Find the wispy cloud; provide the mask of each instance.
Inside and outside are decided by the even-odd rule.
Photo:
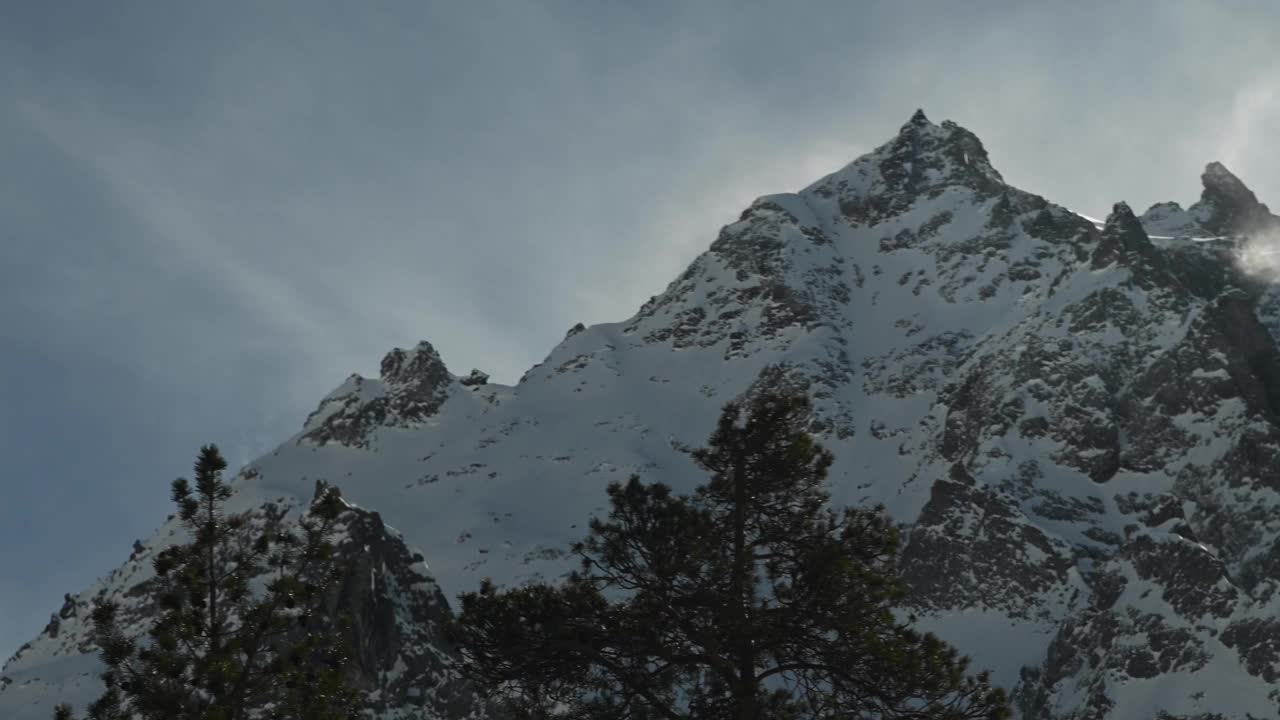
[[[1280,185],[1275,182],[1273,153],[1266,151],[1275,137],[1280,137],[1280,66],[1272,66],[1254,76],[1235,90],[1229,107],[1221,117],[1215,136],[1218,157],[1226,166],[1247,177],[1258,177],[1265,184],[1253,190],[1280,190]]]

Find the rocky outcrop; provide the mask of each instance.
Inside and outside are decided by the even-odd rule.
[[[1140,222],[1126,203],[1121,202],[1116,204],[1107,219],[1099,242],[1092,255],[1091,264],[1093,269],[1098,270],[1116,262],[1121,262],[1134,268],[1144,267],[1150,271],[1163,270],[1164,261],[1163,256],[1152,244]]]
[[[428,342],[422,341],[410,351],[394,348],[382,359],[380,381],[370,381],[357,375],[351,376],[343,386],[328,396],[308,419],[299,442],[306,441],[321,445],[331,442],[354,447],[367,447],[372,430],[381,427],[411,427],[434,415],[447,399],[454,380],[436,351]],[[473,371],[466,384],[477,385],[487,381],[487,375]]]
[[[367,707],[378,717],[393,718],[436,717],[465,718],[486,706],[449,666],[457,654],[442,635],[442,624],[452,616],[448,602],[428,571],[422,554],[408,549],[399,533],[386,526],[378,513],[352,507],[342,519],[343,541],[337,545],[337,560],[343,568],[340,582],[331,588],[325,604],[329,613],[346,615],[352,621],[344,639],[354,651],[351,662],[345,669],[349,683],[367,692]]]
[[[487,384],[489,379],[489,375],[479,370],[473,368],[467,376],[459,379],[459,383],[467,387],[477,387]]]
[[[1280,232],[1280,217],[1275,216],[1240,179],[1219,162],[1210,162],[1201,175],[1202,191],[1199,201],[1185,210],[1176,203],[1158,203],[1147,210],[1142,217],[1142,223],[1152,235],[1198,238],[1221,237],[1244,237],[1268,235]]]
[[[1201,175],[1203,189],[1200,201],[1192,210],[1199,220],[1202,227],[1215,235],[1245,235],[1273,231],[1280,227],[1280,222],[1244,183],[1219,162],[1210,162]]]
[[[1048,611],[1041,602],[1044,595],[1057,593],[1068,584],[1067,572],[1074,564],[1070,547],[1046,535],[1023,515],[1015,497],[978,485],[962,466],[953,464],[949,478],[934,481],[928,501],[912,529],[901,558],[904,578],[910,586],[915,607],[936,611],[966,607],[998,608],[1014,618],[1033,619]]]
[[[961,186],[972,189],[981,197],[992,197],[1006,188],[1003,178],[991,165],[986,149],[974,134],[950,121],[934,126],[921,110],[917,110],[892,141],[878,152],[874,166],[859,168],[860,178],[839,178],[829,186],[818,188],[817,193],[833,193],[839,200],[839,207],[845,218],[854,223],[872,225],[907,210],[918,195],[935,195],[948,186]]]

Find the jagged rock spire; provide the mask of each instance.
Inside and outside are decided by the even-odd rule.
[[[354,375],[322,402],[320,407],[308,418],[302,438],[319,445],[336,442],[354,447],[366,447],[373,430],[380,426],[409,427],[435,414],[448,397],[454,379],[430,342],[422,341],[409,350],[395,348],[386,354],[380,364],[381,383],[369,383],[358,375]],[[479,384],[473,372],[472,385]]]
[[[928,119],[923,110],[924,109],[917,109],[908,121],[903,127],[903,130],[913,127],[924,127],[932,124]]]
[[[1140,223],[1130,207],[1126,202],[1122,201],[1114,204],[1112,209],[1105,221],[1105,228],[1114,228],[1117,233],[1124,234],[1133,234],[1141,232],[1145,235]]]
[[[402,384],[414,381],[426,375],[433,376],[448,373],[443,361],[433,346],[424,339],[408,351],[397,347],[386,354],[381,362],[380,373],[384,382],[391,384]]]
[[[1221,163],[1216,161],[1208,164],[1201,176],[1203,190],[1197,208],[1201,225],[1209,231],[1221,235],[1247,234],[1280,226],[1280,222],[1244,183]]]
[[[1214,161],[1207,164],[1201,176],[1205,193],[1222,197],[1229,197],[1256,203],[1257,199],[1255,194],[1235,175],[1220,162]]]
[[[905,211],[918,195],[933,192],[948,186],[966,186],[981,197],[992,197],[1007,187],[1001,176],[991,165],[986,150],[975,134],[951,121],[936,125],[929,120],[922,109],[918,109],[901,128],[893,139],[806,189],[821,194],[839,194],[841,210],[845,217],[859,223],[874,224],[892,215]]]
[[[1128,204],[1122,201],[1115,204],[1105,223],[1102,233],[1102,238],[1092,256],[1092,268],[1099,269],[1132,255],[1141,256],[1152,256],[1155,251],[1146,232]]]

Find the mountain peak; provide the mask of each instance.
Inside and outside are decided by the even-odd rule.
[[[903,131],[913,127],[922,127],[932,125],[922,109],[917,109],[913,114],[908,121],[902,128]]]
[[[1231,206],[1242,209],[1251,208],[1261,204],[1254,193],[1234,174],[1221,163],[1215,161],[1207,164],[1201,176],[1203,188],[1202,200],[1215,202],[1223,206]]]
[[[358,375],[352,375],[346,382],[323,399],[317,409],[308,416],[301,438],[317,445],[333,442],[354,447],[367,447],[374,429],[384,426],[410,427],[434,415],[448,398],[455,379],[449,372],[436,350],[429,342],[421,341],[411,349],[394,348],[383,357],[380,366],[380,381],[369,381]],[[474,370],[469,379],[471,387],[487,381],[487,376]]]
[[[1197,214],[1202,225],[1211,232],[1221,235],[1233,235],[1248,234],[1280,224],[1270,211],[1242,181],[1221,163],[1216,161],[1208,164],[1201,176],[1203,188]]]
[[[1117,261],[1130,262],[1137,257],[1144,257],[1150,260],[1156,252],[1143,226],[1128,204],[1122,201],[1115,204],[1107,217],[1102,232],[1102,237],[1092,256],[1092,268],[1100,269]]]
[[[1137,218],[1130,207],[1126,202],[1121,201],[1114,204],[1112,210],[1107,217],[1105,222],[1105,226],[1114,226],[1123,231],[1131,231],[1134,227],[1141,228]]]
[[[858,223],[873,225],[906,210],[919,195],[934,195],[952,187],[965,187],[982,197],[992,197],[1007,188],[1001,176],[991,165],[985,147],[974,133],[949,120],[939,125],[933,124],[921,110],[917,110],[895,137],[831,175],[808,187],[806,191],[825,196],[839,195],[841,208],[845,217]]]
[[[425,376],[447,375],[447,369],[435,348],[425,340],[420,342],[411,349],[394,348],[384,356],[380,366],[381,379],[389,385],[405,384]]]
[[[1203,189],[1199,200],[1185,211],[1175,203],[1159,203],[1151,207],[1142,217],[1142,223],[1148,232],[1159,235],[1178,237],[1206,237],[1247,236],[1280,231],[1280,217],[1273,216],[1270,211],[1244,183],[1222,163],[1215,161],[1207,164],[1200,177]]]
[[[1232,186],[1237,187],[1243,191],[1248,192],[1242,181],[1235,175],[1222,163],[1218,161],[1212,161],[1207,164],[1201,176],[1202,180],[1207,188],[1211,185],[1220,186]]]

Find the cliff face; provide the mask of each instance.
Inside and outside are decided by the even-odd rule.
[[[360,660],[353,673],[382,717],[453,716],[485,712],[447,672],[435,622],[451,597],[490,576],[501,585],[556,577],[569,567],[564,549],[605,506],[604,486],[634,473],[687,490],[703,481],[686,452],[706,441],[722,403],[769,386],[803,390],[815,399],[812,427],[836,456],[830,480],[836,503],[883,503],[907,531],[901,567],[912,587],[909,611],[1011,690],[1024,720],[1273,717],[1278,706],[1280,538],[1280,295],[1242,260],[1280,224],[1243,184],[1217,163],[1205,170],[1202,200],[1187,209],[1165,202],[1138,216],[1121,202],[1102,224],[1005,183],[973,132],[916,114],[889,143],[797,193],[760,197],[673,282],[625,322],[575,328],[513,388],[450,374],[429,344],[387,355],[379,378],[352,377],[322,401],[299,434],[240,472],[234,501],[241,509],[296,508],[319,478],[340,485],[353,508],[348,581],[333,601],[355,611]],[[53,701],[93,692],[95,662],[80,624],[98,593],[126,597],[145,577],[146,555],[174,540],[170,522],[97,586],[69,599],[57,621],[6,665],[0,683],[0,717],[45,717]],[[407,547],[420,548],[432,567],[428,572]]]
[[[338,548],[339,563],[344,567],[343,581],[331,591],[325,606],[332,613],[342,613],[352,620],[346,639],[354,650],[353,661],[347,668],[352,684],[368,692],[370,709],[381,718],[454,717],[486,716],[484,703],[448,667],[457,655],[442,636],[442,622],[451,617],[448,601],[428,571],[421,553],[408,550],[400,533],[386,526],[378,513],[352,508],[345,520],[346,539]]]

